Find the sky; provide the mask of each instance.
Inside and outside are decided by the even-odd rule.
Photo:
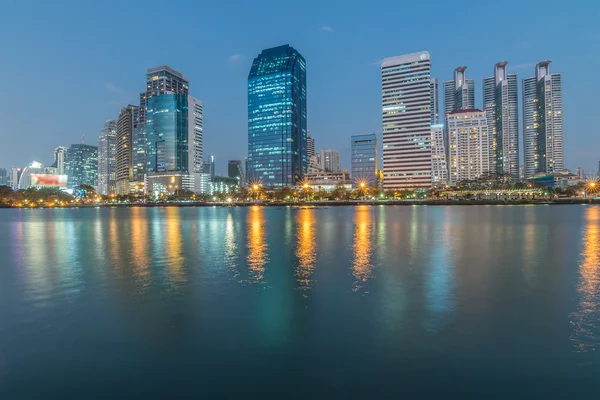
[[[521,78],[533,76],[536,62],[552,59],[551,71],[563,73],[563,99],[565,166],[571,169],[582,167],[588,172],[597,171],[600,158],[600,130],[597,122],[600,81],[593,72],[600,67],[600,27],[597,23],[600,3],[592,0],[530,2],[507,0],[500,2],[398,1],[327,1],[214,0],[40,1],[4,2],[0,14],[0,74],[3,84],[0,90],[0,167],[27,166],[33,159],[50,165],[54,147],[82,142],[96,145],[105,120],[116,119],[122,106],[139,103],[139,94],[144,88],[147,68],[167,64],[190,78],[190,94],[204,102],[204,154],[215,154],[217,174],[226,174],[227,159],[243,159],[247,152],[247,77],[253,59],[262,49],[290,43],[307,61],[308,127],[319,148],[339,148],[343,167],[349,169],[350,135],[375,132],[381,138],[381,83],[379,61],[385,57],[426,50],[431,53],[432,75],[441,81],[452,79],[453,70],[460,65],[467,66],[467,77],[475,79],[476,106],[482,108],[481,78],[492,75],[495,62],[509,61],[509,73],[519,73],[519,92]]]

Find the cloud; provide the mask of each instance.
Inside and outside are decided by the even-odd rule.
[[[105,83],[105,89],[106,89],[111,92],[116,93],[123,93],[124,91],[123,89],[112,83]]]
[[[236,63],[243,60],[244,58],[244,56],[240,54],[234,54],[229,57],[229,62],[234,63]]]
[[[320,29],[320,30],[328,32],[334,32],[334,29],[330,26],[322,26]]]

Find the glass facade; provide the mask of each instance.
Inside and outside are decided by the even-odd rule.
[[[147,158],[149,172],[158,172],[175,171],[188,172],[188,95],[170,93],[149,98],[147,103],[146,126],[146,137],[148,144]]]
[[[81,185],[87,185],[96,187],[98,183],[98,147],[82,144],[72,144],[68,150],[67,154],[68,188],[74,188]]]
[[[307,124],[306,95],[306,61],[292,46],[285,45],[264,50],[255,58],[248,78],[248,158],[247,179],[260,181],[266,186],[292,186],[307,172]]]
[[[372,188],[376,183],[376,175],[378,167],[378,160],[377,139],[375,134],[367,134],[365,135],[356,135],[351,137],[351,169],[353,186],[356,186],[358,182],[366,181]]]

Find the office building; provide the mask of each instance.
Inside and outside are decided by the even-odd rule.
[[[9,186],[9,176],[8,171],[4,168],[0,168],[0,186]]]
[[[352,184],[356,187],[360,182],[364,182],[371,187],[375,187],[377,183],[378,157],[378,146],[376,134],[366,134],[364,135],[355,135],[351,137],[351,172]]]
[[[579,166],[576,170],[577,179],[581,182],[586,180],[585,173],[584,169],[580,167]]]
[[[463,181],[470,181],[482,177],[487,177],[490,173],[490,150],[488,128],[488,120],[485,112],[477,109],[470,110],[458,110],[450,112],[447,118],[448,123],[449,171],[449,181],[451,185],[455,185]]]
[[[523,131],[525,166],[525,174],[528,178],[541,173],[550,175],[564,169],[563,133],[562,110],[562,76],[558,73],[550,73],[550,61],[543,61],[536,65],[535,76],[523,79],[522,83],[523,103]]]
[[[474,80],[466,78],[466,71],[467,67],[463,66],[455,68],[454,75],[454,79],[449,81],[444,81],[444,115],[446,116],[451,112],[456,110],[471,109],[475,109],[475,99]]]
[[[517,74],[507,74],[507,62],[500,62],[495,65],[494,76],[483,79],[483,88],[484,110],[486,111],[489,130],[491,151],[490,152],[490,166],[493,174],[500,176],[511,176],[518,179],[519,173],[518,117]]]
[[[14,190],[18,189],[19,181],[22,172],[21,168],[12,167],[10,171],[9,182],[9,186]]]
[[[116,164],[117,142],[117,121],[113,120],[108,120],[105,123],[99,138],[98,151],[98,193],[104,195],[112,194],[116,193]]]
[[[339,172],[323,172],[307,174],[305,176],[303,182],[313,189],[316,190],[332,191],[339,187],[343,187],[345,189],[352,189],[352,183],[348,171],[344,170]]]
[[[248,78],[248,160],[247,179],[260,181],[265,186],[281,187],[294,185],[307,171],[307,117],[306,62],[300,53],[288,45],[263,50],[254,60]]]
[[[244,171],[242,165],[242,161],[240,160],[229,160],[228,163],[228,177],[238,179],[239,183],[240,186],[244,184],[245,180],[244,175]]]
[[[432,187],[437,188],[445,186],[448,182],[448,171],[446,159],[446,146],[444,140],[444,124],[433,124],[431,127],[431,165],[432,170],[431,175],[431,183]]]
[[[307,157],[308,161],[311,157],[315,156],[315,142],[314,138],[310,135],[310,131],[308,131],[307,136]]]
[[[211,178],[215,178],[215,155],[211,154],[208,160],[203,161],[201,165],[201,172],[206,174],[210,174]]]
[[[216,176],[211,179],[211,194],[222,193],[231,193],[237,191],[240,185],[240,182],[238,178],[226,177],[220,176]]]
[[[438,124],[439,120],[439,111],[438,78],[432,78],[430,84],[430,98],[431,124]]]
[[[96,188],[98,184],[98,147],[84,144],[72,144],[67,151],[67,164],[68,186],[70,188],[75,188],[81,185],[87,185]]]
[[[188,170],[189,173],[200,173],[202,168],[203,154],[203,109],[201,101],[193,97],[188,95],[188,141],[189,145]]]
[[[336,173],[341,172],[340,154],[338,150],[334,149],[323,149],[317,155],[319,163],[325,172],[331,172]]]
[[[381,64],[382,78],[383,159],[384,189],[391,189],[431,187],[431,95],[430,56],[427,51],[417,53],[409,54],[384,59]]]
[[[132,105],[128,105],[121,110],[117,123],[116,167],[116,190],[117,194],[124,195],[130,193],[130,182],[133,182],[133,137],[134,133],[137,128],[137,122],[139,118],[139,107]]]
[[[147,115],[147,103],[150,98],[162,95],[168,93],[179,94],[187,96],[189,91],[189,84],[188,80],[184,75],[168,66],[164,65],[148,69],[146,75],[146,90],[140,94],[140,101],[139,120],[137,121],[141,126],[145,126]]]
[[[60,146],[55,149],[53,156],[53,163],[50,167],[56,168],[56,173],[59,175],[66,175],[66,156],[68,148],[64,146]]]

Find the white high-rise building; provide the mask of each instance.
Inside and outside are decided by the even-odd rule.
[[[57,175],[66,175],[66,156],[68,148],[64,146],[60,146],[55,149],[53,156],[53,162],[52,167],[56,168]]]
[[[517,74],[507,74],[507,62],[500,62],[495,65],[494,76],[483,79],[484,110],[486,111],[491,143],[490,160],[491,171],[496,175],[509,175],[516,178],[519,176],[518,111]]]
[[[430,54],[426,51],[383,59],[381,64],[382,78],[383,168],[385,189],[431,187],[431,111],[432,95]]]
[[[201,101],[193,97],[188,95],[188,173],[202,173],[203,153],[203,110]]]
[[[485,111],[477,110],[457,110],[450,113],[447,117],[448,124],[449,162],[449,180],[451,185],[455,185],[459,182],[467,180],[472,180],[490,174],[490,151],[488,129],[488,122]]]
[[[338,150],[334,149],[324,149],[319,152],[318,156],[318,161],[321,166],[325,172],[331,172],[336,173],[341,172],[340,154]]]
[[[315,142],[314,138],[310,135],[310,131],[308,131],[307,134],[307,159],[309,160],[313,157],[315,156]]]
[[[431,175],[432,187],[442,187],[448,183],[448,171],[446,159],[446,147],[444,141],[444,124],[435,124],[431,126],[431,158],[432,170]]]
[[[449,81],[444,81],[444,116],[447,116],[451,112],[456,110],[473,109],[475,108],[475,101],[474,80],[466,78],[466,71],[467,67],[463,66],[455,68],[454,75],[454,79]]]
[[[535,76],[523,79],[523,131],[525,166],[525,175],[528,179],[537,173],[552,174],[564,169],[563,131],[562,114],[562,75],[557,73],[550,74],[550,61],[544,61],[537,64]]]
[[[98,151],[98,194],[107,195],[112,193],[116,193],[116,164],[117,142],[117,120],[108,120],[105,123],[99,138]]]

